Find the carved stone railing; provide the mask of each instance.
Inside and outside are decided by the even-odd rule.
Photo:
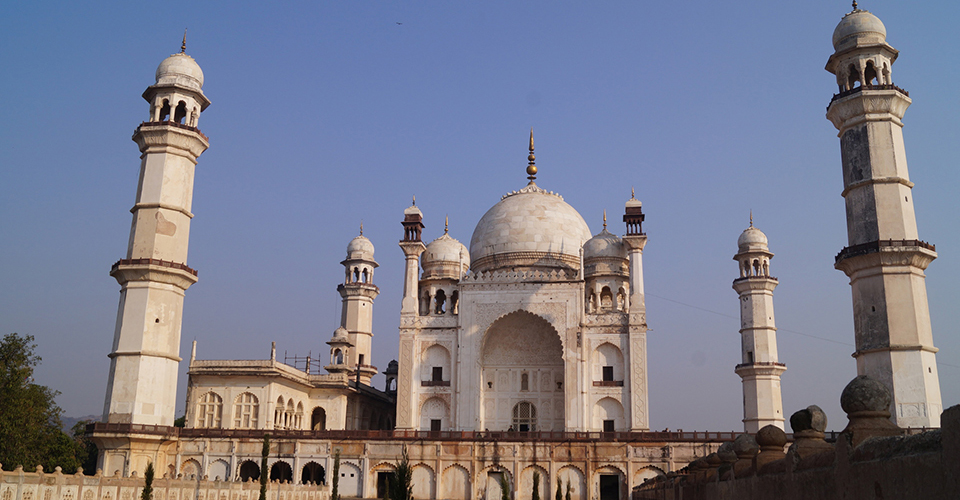
[[[621,380],[616,381],[593,381],[593,387],[623,387],[625,383]]]
[[[169,121],[146,122],[142,122],[139,127],[148,126],[172,126],[178,128],[192,131],[198,134],[202,137],[209,142],[209,138],[202,133],[199,128],[186,125],[180,123],[175,121]]]
[[[927,249],[932,251],[936,251],[935,245],[919,240],[879,240],[851,246],[842,249],[835,257],[835,264],[843,260],[852,257],[878,252],[881,248],[900,247],[918,247]]]
[[[450,381],[434,381],[421,381],[421,387],[448,387],[451,385]]]
[[[187,271],[194,276],[198,276],[198,271],[187,266],[187,265],[180,263],[158,259],[146,258],[141,258],[139,259],[122,259],[113,264],[111,268],[111,273],[117,270],[121,265],[152,265]]]
[[[833,96],[830,102],[831,104],[835,101],[842,98],[859,93],[863,90],[895,90],[909,97],[909,92],[892,84],[884,84],[880,85],[862,85],[833,95]]]

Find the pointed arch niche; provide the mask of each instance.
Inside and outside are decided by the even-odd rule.
[[[564,367],[563,350],[558,332],[548,321],[537,315],[521,310],[505,315],[494,322],[485,333],[482,341],[480,358],[481,380],[481,428],[496,431],[511,430],[514,407],[521,402],[527,402],[535,408],[536,421],[528,430],[547,431],[562,431],[564,427]]]

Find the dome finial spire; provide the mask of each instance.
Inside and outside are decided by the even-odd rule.
[[[179,53],[183,54],[185,53],[186,43],[186,38],[187,28],[185,28],[182,40],[181,48],[181,52]]]
[[[416,198],[414,194],[412,197],[412,205],[415,206],[416,204]]]
[[[853,11],[854,11],[858,10],[858,5],[856,0],[853,0],[852,5]]]
[[[631,199],[635,199],[635,190],[633,186],[631,188]]]
[[[604,208],[603,213],[603,229],[606,230],[607,228],[607,218],[606,211]]]
[[[363,234],[363,220],[361,220],[360,223],[359,231],[359,235],[362,236]]]
[[[444,234],[447,234],[448,232],[449,221],[449,217],[447,214],[445,217],[445,223]]]
[[[529,145],[528,165],[526,169],[526,173],[528,174],[528,178],[532,183],[536,180],[537,167],[535,166],[534,143],[533,129],[531,126]]]
[[[750,227],[754,227],[753,224],[752,208],[751,210],[750,208],[750,213],[749,217]]]

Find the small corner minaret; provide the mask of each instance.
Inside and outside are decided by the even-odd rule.
[[[738,253],[733,257],[739,264],[739,277],[733,281],[733,288],[739,295],[740,302],[742,359],[734,371],[742,378],[744,413],[743,419],[745,432],[754,433],[766,425],[773,425],[784,429],[780,379],[787,366],[778,361],[773,301],[773,292],[779,281],[769,274],[769,263],[774,254],[769,251],[766,235],[754,226],[751,213],[750,225],[738,238]]]
[[[924,271],[937,256],[934,246],[919,239],[902,131],[902,119],[911,101],[907,92],[893,84],[891,70],[899,52],[886,43],[886,30],[879,18],[854,6],[854,10],[844,16],[833,34],[834,53],[827,62],[826,70],[836,75],[839,93],[833,96],[827,110],[827,117],[839,131],[847,222],[848,244],[835,258],[835,267],[849,276],[853,301],[857,372],[882,382],[893,394],[890,410],[894,422],[901,427],[939,427],[942,405],[931,323],[928,306]]]
[[[363,227],[361,222],[360,234],[349,243],[347,249],[347,258],[340,263],[345,267],[345,276],[344,283],[336,287],[342,298],[341,327],[347,331],[346,337],[352,347],[347,351],[346,364],[352,369],[348,372],[352,378],[358,378],[362,384],[370,385],[370,378],[377,373],[377,368],[372,366],[371,351],[372,337],[373,303],[379,292],[379,288],[373,284],[374,269],[379,266],[374,260],[374,247],[371,241],[363,235]]]
[[[629,297],[626,306],[628,320],[629,340],[628,354],[631,367],[627,390],[631,400],[630,431],[649,431],[646,343],[647,328],[643,279],[642,254],[648,238],[641,228],[645,217],[642,211],[642,202],[635,197],[634,191],[631,187],[631,197],[625,204],[624,222],[626,226],[626,234],[621,238],[627,249],[629,277]]]
[[[163,60],[156,71],[156,83],[147,88],[142,95],[149,104],[149,118],[136,128],[133,138],[142,154],[136,200],[132,209],[133,219],[126,257],[113,264],[110,274],[121,284],[120,300],[112,351],[103,418],[105,422],[173,426],[175,413],[183,301],[185,291],[197,281],[197,272],[186,265],[187,261],[195,167],[199,156],[209,146],[208,139],[198,128],[200,113],[211,103],[202,92],[203,73],[193,58],[185,54],[185,38],[180,52]]]
[[[420,238],[424,227],[423,221],[423,214],[416,205],[416,199],[414,195],[412,205],[404,210],[404,218],[401,223],[404,229],[404,236],[399,244],[405,256],[405,269],[401,316],[418,314],[419,308],[418,302],[419,290],[419,257],[427,249]]]
[[[625,204],[625,212],[623,218],[627,230],[626,234],[622,239],[628,247],[630,280],[629,284],[630,294],[628,309],[631,315],[638,314],[645,314],[645,302],[643,282],[642,253],[648,238],[641,228],[645,217],[642,211],[642,201],[635,199],[635,191],[631,187],[631,197]]]

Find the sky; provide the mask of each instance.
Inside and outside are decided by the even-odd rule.
[[[726,431],[742,429],[738,300],[730,285],[739,272],[732,257],[751,210],[775,254],[770,273],[779,278],[775,299],[785,415],[816,403],[826,411],[831,430],[847,423],[838,403],[841,390],[856,375],[850,290],[846,276],[833,268],[833,257],[847,244],[838,138],[824,111],[837,85],[825,69],[834,28],[851,6],[845,1],[691,2],[604,1],[366,2],[8,2],[0,7],[0,95],[5,96],[0,129],[0,333],[34,334],[42,359],[35,380],[61,392],[57,400],[68,417],[102,413],[119,292],[109,266],[125,255],[139,170],[139,153],[130,136],[149,111],[141,96],[162,59],[178,51],[185,26],[188,52],[205,71],[204,93],[212,100],[198,124],[211,141],[196,170],[188,265],[199,270],[199,282],[186,292],[180,355],[188,360],[193,339],[200,359],[267,359],[274,340],[279,354],[329,356],[326,343],[339,323],[341,266],[347,244],[362,227],[377,249],[374,362],[381,370],[397,355],[403,257],[400,248],[402,212],[415,196],[425,218],[424,240],[438,238],[449,215],[451,236],[467,244],[479,217],[505,193],[524,186],[529,128],[535,128],[539,186],[562,194],[597,234],[606,209],[614,232],[625,233],[620,217],[632,186],[644,204],[648,242],[644,251],[650,428]],[[944,407],[960,403],[960,237],[957,220],[960,48],[954,36],[959,3],[865,0],[859,4],[884,20],[890,45],[901,51],[891,76],[915,101],[904,117],[906,149],[921,240],[936,244],[939,257],[927,270],[927,285]],[[184,400],[187,362],[182,362],[178,398]]]

